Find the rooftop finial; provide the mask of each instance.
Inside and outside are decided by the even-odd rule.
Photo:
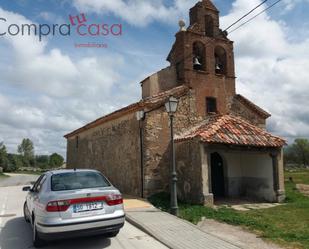
[[[185,29],[186,24],[184,20],[183,19],[179,20],[179,24],[178,22],[180,29],[180,31],[186,31],[186,27]]]

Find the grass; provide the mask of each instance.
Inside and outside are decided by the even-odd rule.
[[[290,176],[292,178],[294,183],[299,184],[308,184],[309,186],[309,170],[302,169],[304,170],[289,170],[285,172],[285,177],[287,180]]]
[[[279,206],[273,208],[247,211],[236,211],[230,208],[220,208],[216,210],[199,205],[192,205],[184,203],[179,203],[180,217],[196,224],[204,217],[234,225],[238,225],[248,229],[256,233],[261,237],[272,241],[284,246],[291,248],[298,248],[309,249],[309,199],[297,191],[295,187],[295,183],[309,183],[309,170],[302,170],[304,171],[286,172],[286,180],[289,177],[293,177],[294,183],[290,182],[286,182],[286,193],[287,197],[285,205]],[[161,193],[153,196],[149,199],[152,204],[166,211],[169,209],[169,198],[168,194]]]
[[[9,176],[3,173],[0,173],[0,178],[5,178],[9,177]]]

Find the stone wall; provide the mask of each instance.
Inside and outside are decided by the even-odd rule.
[[[129,194],[137,196],[141,194],[140,165],[139,127],[139,125],[133,113],[100,125],[96,127],[83,132],[75,136],[68,139],[67,150],[67,168],[90,168],[100,170],[112,183],[115,187],[119,188],[122,193]]]
[[[231,105],[231,113],[235,115],[237,115],[243,118],[249,122],[263,129],[267,128],[266,127],[266,119],[262,117],[255,112],[236,99],[233,99]]]
[[[145,99],[145,98],[153,96],[161,92],[166,91],[173,88],[177,86],[176,73],[175,67],[171,66],[165,68],[154,74],[150,76],[143,81],[141,82],[142,88],[142,98]]]
[[[145,168],[145,192],[146,196],[159,192],[169,190],[170,170],[171,163],[170,144],[170,136],[169,117],[165,110],[164,105],[159,108],[147,113],[144,123],[144,146],[145,150],[144,154]],[[178,109],[174,118],[174,131],[176,135],[202,119],[195,115],[196,114],[195,95],[189,93],[179,99]]]
[[[214,39],[191,32],[187,31],[188,32],[178,32],[176,35],[176,41],[169,57],[171,64],[177,67],[179,63],[181,69],[178,73],[180,83],[184,82],[191,88],[196,91],[196,102],[198,114],[204,117],[207,115],[206,110],[206,97],[214,97],[217,101],[217,109],[218,113],[223,114],[229,113],[230,104],[229,101],[236,93],[235,84],[235,78],[234,59],[233,44],[231,41],[219,39]],[[198,42],[204,44],[205,50],[205,70],[193,70],[193,43]],[[226,53],[226,74],[217,74],[215,71],[215,49],[219,46],[224,49]]]
[[[178,182],[177,186],[179,199],[189,203],[195,203],[200,204],[204,203],[203,182],[202,176],[201,159],[201,153],[199,153],[200,148],[199,141],[194,140],[187,141],[176,143],[176,158],[177,164]]]

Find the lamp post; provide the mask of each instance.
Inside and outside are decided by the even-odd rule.
[[[176,112],[178,104],[178,100],[175,98],[171,96],[165,104],[166,110],[168,112],[170,120],[170,126],[171,146],[172,167],[171,174],[171,214],[178,216],[178,212],[177,193],[177,176],[175,159],[175,155],[174,136],[173,125],[174,113]]]
[[[141,179],[141,197],[144,198],[144,167],[143,150],[143,128],[142,121],[144,120],[145,116],[145,112],[142,110],[136,112],[136,117],[139,122],[139,128],[140,146],[140,163],[141,171],[140,169]]]

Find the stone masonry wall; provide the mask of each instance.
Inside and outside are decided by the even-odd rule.
[[[171,162],[170,141],[170,135],[169,118],[164,106],[152,111],[146,114],[146,118],[144,124],[144,145],[145,151],[144,155],[145,167],[145,194],[149,196],[150,195],[162,191],[168,191],[169,187]],[[196,114],[195,95],[188,93],[188,94],[180,98],[177,112],[176,112],[174,120],[174,132],[177,134],[200,121],[201,119]],[[177,161],[177,154],[176,159]]]
[[[140,160],[139,137],[139,125],[133,113],[103,124],[83,132],[78,135],[78,147],[76,136],[68,139],[67,150],[67,168],[90,168],[100,170],[112,183],[116,187],[123,193],[139,196],[141,188],[140,181]]]
[[[178,185],[177,183],[178,191],[178,198],[186,202],[193,203],[197,204],[204,203],[204,198],[202,182],[201,161],[200,147],[199,143],[195,140],[187,141],[176,143],[177,167],[178,179]]]
[[[243,118],[249,122],[261,128],[265,129],[266,127],[266,119],[262,117],[255,112],[254,112],[250,109],[240,102],[236,100],[233,100],[231,106],[231,113],[235,115],[237,115]]]

